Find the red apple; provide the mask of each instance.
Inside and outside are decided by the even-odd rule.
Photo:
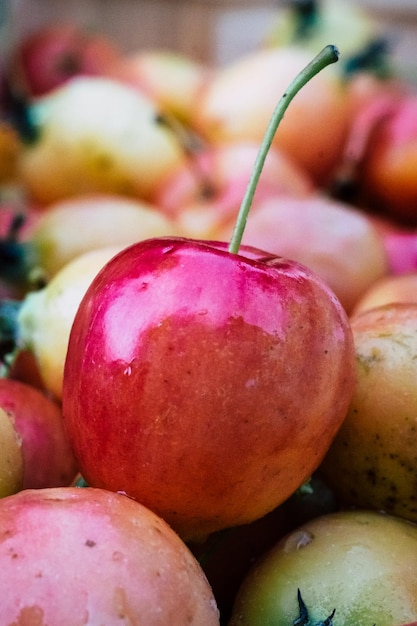
[[[160,237],[131,246],[111,259],[91,284],[78,309],[71,331],[64,373],[63,412],[68,435],[82,473],[88,484],[125,492],[161,515],[185,538],[194,538],[228,526],[250,522],[276,507],[309,477],[324,455],[345,416],[353,388],[354,361],[351,333],[345,312],[332,292],[317,276],[299,264],[246,248],[238,254],[228,252],[226,244]]]
[[[104,624],[114,626],[122,624],[154,626],[219,626],[219,616],[214,597],[200,566],[185,545],[166,523],[144,507],[126,496],[101,490],[65,487],[51,489],[27,490],[0,500],[0,584],[4,594],[1,603],[2,622],[6,624],[53,624],[61,626],[73,626],[77,624]]]
[[[70,485],[77,472],[77,466],[67,440],[63,424],[60,406],[39,390],[26,383],[6,378],[0,378],[0,406],[13,419],[14,427],[20,439],[24,465],[24,471],[22,488],[38,488],[64,486]]]
[[[75,76],[82,75],[103,75],[109,65],[115,62],[121,54],[116,43],[108,36],[98,32],[90,31],[76,23],[66,22],[64,23],[49,23],[39,29],[31,31],[19,41],[12,54],[8,69],[13,83],[22,86],[30,96],[40,96],[46,94]]]

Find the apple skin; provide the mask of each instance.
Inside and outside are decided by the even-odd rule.
[[[0,498],[6,497],[15,493],[22,489],[24,473],[24,469],[22,447],[22,441],[16,429],[13,417],[0,405],[0,441],[2,452],[0,460]]]
[[[78,307],[92,280],[109,259],[125,247],[120,245],[93,249],[77,256],[64,265],[49,281],[42,289],[28,292],[21,302],[17,320],[18,344],[20,349],[33,355],[42,386],[59,403],[62,397],[63,372],[71,327]]]
[[[2,499],[0,505],[0,583],[4,593],[2,604],[2,620],[8,624],[59,624],[63,626],[78,624],[103,624],[114,626],[124,623],[152,626],[184,626],[219,626],[219,618],[215,600],[201,568],[186,546],[165,522],[138,503],[123,495],[99,490],[64,487],[60,488],[22,491],[14,496]]]
[[[63,424],[61,409],[59,405],[39,390],[21,381],[4,378],[0,380],[0,406],[11,416],[16,431],[21,441],[21,450],[23,457],[24,468],[22,489],[66,486],[70,485],[77,472],[77,465],[68,443]]]
[[[318,470],[320,474],[333,490],[340,506],[380,510],[417,522],[417,466],[415,450],[415,439],[417,404],[415,385],[417,366],[415,357],[417,349],[417,303],[394,302],[366,310],[349,318],[354,338],[356,357],[356,385],[346,417]]]
[[[356,304],[351,314],[352,317],[366,310],[394,302],[412,302],[417,303],[417,269],[410,272],[398,275],[387,275],[376,281],[368,289],[362,296]]]
[[[342,306],[326,285],[306,267],[245,247],[240,254],[229,254],[227,244],[174,238],[160,238],[139,243],[117,254],[94,279],[79,307],[71,331],[64,373],[63,413],[69,439],[85,480],[92,486],[124,491],[162,516],[185,539],[204,537],[216,530],[253,521],[275,508],[295,491],[316,469],[345,417],[354,383],[353,345],[349,324]]]
[[[318,517],[301,525],[283,538],[256,564],[242,585],[236,600],[233,615],[227,626],[274,626],[284,624],[295,624],[300,612],[297,600],[298,588],[309,613],[309,621],[299,623],[322,624],[335,608],[334,624],[342,624],[346,626],[390,626],[417,619],[417,526],[404,520],[375,512],[363,511],[341,511]]]

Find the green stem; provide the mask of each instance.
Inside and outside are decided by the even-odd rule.
[[[277,104],[271,118],[258,153],[250,179],[243,199],[240,208],[232,237],[229,246],[229,253],[238,253],[242,239],[248,215],[262,170],[268,153],[278,127],[290,103],[303,86],[324,68],[338,60],[339,56],[339,52],[336,46],[332,45],[327,45],[295,78],[291,83]]]

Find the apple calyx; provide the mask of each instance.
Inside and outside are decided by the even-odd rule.
[[[320,21],[320,9],[317,0],[293,0],[290,4],[290,9],[295,19],[296,23],[295,29],[293,37],[295,43],[302,42],[308,39],[317,27]]]
[[[353,76],[358,73],[364,71],[369,72],[381,79],[386,79],[392,76],[393,71],[390,64],[391,46],[386,36],[380,36],[373,39],[365,44],[364,47],[344,60],[342,67],[342,76],[345,80],[349,80]]]
[[[338,61],[339,57],[339,49],[334,45],[328,44],[306,65],[292,81],[285,92],[281,97],[274,110],[257,155],[252,173],[242,202],[229,246],[229,253],[238,253],[242,239],[248,215],[262,170],[271,145],[277,131],[279,125],[290,103],[300,90],[316,75],[327,66]]]
[[[297,589],[297,597],[299,608],[299,616],[293,621],[292,626],[333,626],[333,618],[337,609],[333,609],[329,616],[324,620],[320,621],[313,625],[311,622],[309,615],[308,610],[303,600],[300,589]]]
[[[7,377],[15,359],[18,351],[18,316],[21,306],[21,302],[16,300],[8,299],[0,300],[0,378]]]
[[[37,289],[42,287],[46,284],[46,279],[37,263],[37,256],[33,245],[29,242],[20,240],[20,234],[25,224],[26,218],[24,213],[17,212],[12,218],[6,234],[0,238],[0,278],[6,282],[27,289]]]
[[[3,114],[5,119],[11,125],[18,135],[23,144],[30,145],[36,142],[39,138],[40,134],[40,130],[34,118],[29,97],[24,91],[13,86],[6,80],[4,110]]]

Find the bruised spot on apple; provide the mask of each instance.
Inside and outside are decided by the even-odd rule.
[[[255,520],[280,504],[311,475],[321,461],[346,414],[354,383],[354,359],[351,332],[343,307],[325,283],[304,266],[244,246],[239,254],[228,253],[227,244],[174,238],[159,238],[138,243],[116,255],[94,279],[78,309],[71,332],[64,373],[63,412],[68,435],[81,471],[88,484],[126,493],[160,514],[185,538],[203,537],[216,530]]]

